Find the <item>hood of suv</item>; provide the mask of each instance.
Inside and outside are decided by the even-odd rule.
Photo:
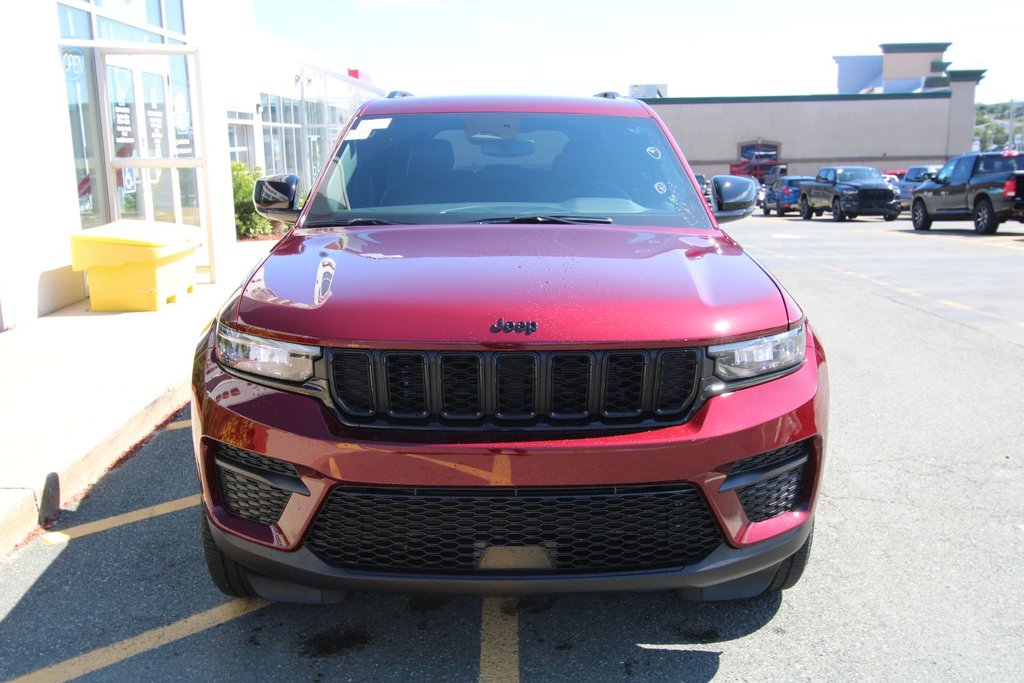
[[[783,297],[774,281],[725,234],[717,231],[590,225],[467,225],[393,226],[296,230],[281,241],[246,284],[237,308],[237,322],[255,332],[326,345],[370,343],[499,345],[719,341],[784,327],[790,322]]]

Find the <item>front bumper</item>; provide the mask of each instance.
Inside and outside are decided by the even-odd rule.
[[[734,549],[723,544],[700,563],[683,568],[626,573],[575,574],[568,576],[522,573],[511,576],[474,577],[470,576],[354,572],[331,566],[304,547],[287,554],[246,540],[210,525],[214,540],[221,551],[256,572],[249,580],[263,598],[288,602],[320,604],[341,601],[349,590],[496,595],[629,591],[679,590],[684,598],[695,600],[724,600],[751,597],[761,594],[773,580],[778,564],[795,553],[805,543],[813,525],[806,519],[803,525],[751,547]]]
[[[840,196],[840,203],[844,213],[868,216],[889,215],[900,212],[902,208],[901,200],[897,198],[884,202],[866,202],[855,196]]]
[[[709,399],[686,424],[645,431],[585,438],[486,443],[418,442],[378,435],[372,441],[365,432],[344,426],[329,407],[315,398],[258,385],[225,372],[212,359],[209,343],[202,348],[193,373],[193,421],[197,463],[206,513],[220,551],[259,574],[260,592],[268,597],[288,593],[291,599],[323,600],[330,592],[348,588],[506,593],[683,588],[704,599],[757,594],[770,582],[775,566],[798,549],[808,533],[823,464],[827,426],[827,372],[823,353],[813,333],[808,334],[807,360],[797,371],[771,382]],[[697,490],[721,538],[719,545],[692,565],[651,570],[558,573],[540,572],[459,574],[356,570],[326,562],[308,547],[311,528],[332,492],[348,486],[401,487],[434,490],[500,489],[529,491],[535,488],[649,485],[663,483],[683,484]],[[808,445],[799,490],[783,513],[754,520],[739,496],[733,464],[799,443]],[[214,453],[223,445],[288,464],[286,474],[257,472],[236,465],[233,477],[241,473],[243,487],[266,486],[285,493],[280,507],[265,519],[261,513],[241,513],[224,499],[229,488]],[[764,479],[777,473],[745,474]]]

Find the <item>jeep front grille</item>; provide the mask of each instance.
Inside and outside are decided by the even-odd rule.
[[[363,425],[467,427],[551,427],[626,426],[646,422],[678,422],[685,418],[696,400],[701,354],[697,349],[644,350],[507,352],[376,351],[337,349],[330,352],[332,393],[337,408],[352,424]]]

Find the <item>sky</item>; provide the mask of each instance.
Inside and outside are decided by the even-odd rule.
[[[1024,76],[1018,31],[1001,32],[999,26],[1018,26],[1023,11],[1019,0],[985,0],[975,3],[946,0],[763,1],[616,0],[254,0],[256,25],[323,55],[325,66],[341,72],[353,67],[370,76],[374,85],[387,90],[404,90],[420,95],[469,94],[554,94],[589,95],[611,89],[627,95],[631,84],[668,84],[668,97],[835,94],[837,69],[833,55],[880,55],[880,43],[953,43],[944,55],[952,69],[987,69],[974,98],[981,104],[1024,99]]]

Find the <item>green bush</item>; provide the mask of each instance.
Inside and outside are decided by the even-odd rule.
[[[256,212],[252,199],[255,182],[261,175],[259,167],[251,168],[240,162],[231,162],[233,194],[234,200],[236,233],[238,237],[245,238],[260,235],[267,235],[272,233],[272,225],[268,220]]]

